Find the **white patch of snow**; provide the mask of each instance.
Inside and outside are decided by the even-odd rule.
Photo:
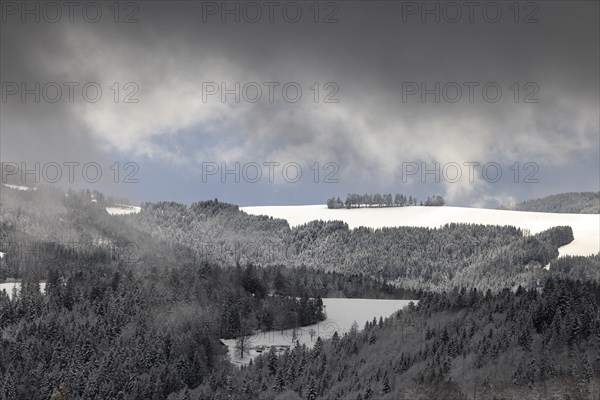
[[[336,330],[340,336],[349,331],[355,320],[358,324],[359,330],[363,328],[366,321],[372,321],[374,317],[378,320],[380,316],[385,318],[407,305],[412,301],[416,304],[417,300],[389,300],[367,299],[323,298],[324,310],[327,314],[327,320],[313,325],[295,329],[296,339],[301,344],[306,344],[309,349],[313,347],[319,335],[322,339],[330,339]],[[232,363],[239,365],[247,365],[249,361],[264,352],[268,352],[271,346],[275,346],[277,351],[281,352],[288,348],[293,348],[295,342],[293,329],[280,331],[259,332],[247,338],[246,346],[250,349],[241,359],[236,348],[236,339],[221,340],[228,346],[228,355]],[[310,330],[314,329],[315,334],[311,339]]]
[[[0,252],[0,259],[4,258],[5,254],[4,252]]]
[[[2,292],[2,290],[6,290],[7,295],[8,294],[9,298],[12,298],[13,292],[13,288],[15,288],[16,286],[17,293],[20,292],[21,287],[21,283],[19,282],[7,282],[5,283],[0,283],[0,292]],[[40,282],[40,291],[45,294],[46,283],[44,282]]]
[[[319,219],[327,221],[338,220],[346,222],[351,229],[361,226],[376,228],[400,226],[439,227],[447,223],[471,223],[493,225],[511,225],[523,229],[528,228],[532,235],[555,226],[571,225],[575,239],[567,245],[559,248],[559,256],[570,255],[578,255],[587,256],[600,252],[600,214],[567,214],[528,212],[447,206],[439,207],[426,207],[422,206],[348,209],[329,209],[324,205],[309,205],[307,206],[277,206],[241,207],[241,210],[254,215],[266,215],[287,220],[291,226],[295,226]]]
[[[34,191],[38,189],[34,187],[21,186],[17,185],[6,184],[2,184],[5,186],[12,189],[24,191],[28,191],[32,190]]]
[[[99,236],[93,240],[94,245],[99,246],[108,246],[112,244],[113,242],[109,238],[101,236]]]
[[[115,204],[114,207],[106,207],[106,211],[111,215],[123,215],[135,213],[139,213],[141,211],[141,207],[126,205],[119,204]]]

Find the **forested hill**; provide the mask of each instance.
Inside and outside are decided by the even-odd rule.
[[[569,192],[526,201],[512,205],[503,206],[501,209],[520,211],[559,213],[594,214],[600,214],[600,192]]]
[[[168,399],[171,394],[187,388],[194,388],[213,377],[226,376],[237,372],[224,356],[226,350],[218,339],[248,335],[258,330],[277,330],[317,323],[325,318],[321,296],[393,298],[418,298],[422,294],[404,290],[366,276],[331,273],[303,268],[288,268],[284,265],[261,268],[253,265],[221,265],[198,257],[194,251],[180,244],[167,243],[105,213],[103,201],[91,202],[87,193],[57,193],[40,189],[38,193],[21,191],[18,198],[9,199],[3,193],[0,212],[0,282],[7,277],[21,279],[21,291],[11,296],[0,290],[0,400],[93,399]],[[126,239],[138,241],[139,245],[121,247]],[[40,280],[46,280],[45,294],[40,291]]]
[[[193,398],[230,399],[322,400],[331,399],[364,400],[384,400],[543,399],[597,399],[600,381],[600,288],[597,283],[558,280],[548,282],[540,289],[510,291],[506,290],[494,295],[473,290],[462,290],[427,295],[414,307],[410,307],[387,319],[367,323],[362,332],[354,331],[325,341],[319,340],[312,350],[300,345],[280,356],[272,352],[263,355],[226,385],[217,380],[189,393]]]
[[[543,269],[558,256],[558,248],[573,240],[572,230],[568,227],[557,227],[533,236],[526,236],[519,228],[468,224],[448,224],[439,228],[405,227],[376,229],[366,228],[349,229],[346,223],[338,221],[327,222],[315,221],[291,229],[286,221],[264,216],[253,216],[239,210],[237,206],[214,201],[198,202],[189,206],[168,202],[143,204],[141,213],[112,217],[105,210],[107,203],[100,194],[87,192],[66,194],[40,188],[36,191],[3,191],[0,222],[11,229],[17,237],[32,237],[36,240],[55,242],[84,242],[95,245],[120,246],[131,242],[141,265],[147,268],[179,263],[188,251],[196,258],[226,266],[240,264],[283,265],[367,276],[396,283],[413,290],[444,290],[464,286],[496,291],[508,287],[530,287],[557,273]]]
[[[229,263],[250,261],[264,265],[279,263],[291,266],[301,266],[343,273],[362,274],[399,283],[403,286],[419,290],[441,290],[464,285],[487,289],[499,290],[505,287],[532,286],[551,273],[542,268],[559,255],[557,248],[573,240],[572,231],[569,227],[557,227],[528,238],[519,228],[465,224],[448,224],[440,228],[402,227],[377,229],[365,228],[349,229],[346,223],[338,221],[315,221],[290,229],[287,222],[269,217],[248,215],[232,206],[212,201],[196,203],[189,207],[172,203],[145,204],[139,214],[124,216],[123,220],[162,240],[173,243],[182,243],[205,257],[217,256]]]

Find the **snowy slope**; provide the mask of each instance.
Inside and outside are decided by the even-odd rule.
[[[260,215],[266,215],[287,220],[291,226],[297,226],[313,220],[341,220],[345,222],[352,228],[363,226],[375,228],[399,226],[434,227],[439,227],[447,223],[471,223],[497,225],[511,225],[521,228],[527,228],[534,234],[554,226],[567,225],[572,227],[575,240],[559,249],[560,255],[582,255],[586,256],[600,252],[600,214],[563,214],[527,212],[459,207],[424,207],[420,206],[406,207],[346,209],[329,209],[324,205],[308,205],[306,206],[276,206],[244,207],[240,208],[249,214]]]

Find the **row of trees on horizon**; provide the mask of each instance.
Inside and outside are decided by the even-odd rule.
[[[439,195],[429,196],[425,202],[416,200],[418,199],[410,194],[407,198],[404,194],[395,194],[394,198],[391,194],[366,194],[362,195],[353,193],[349,193],[343,203],[339,196],[337,199],[333,197],[327,200],[327,205],[329,209],[351,208],[370,207],[376,206],[379,207],[391,207],[414,206],[418,205],[425,206],[442,206],[446,203],[442,196]]]

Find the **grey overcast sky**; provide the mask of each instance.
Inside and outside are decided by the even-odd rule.
[[[67,162],[76,162],[72,185],[129,197],[133,202],[171,200],[185,203],[214,198],[242,205],[314,204],[352,192],[408,193],[420,198],[439,193],[452,205],[487,206],[567,191],[600,190],[599,71],[599,1],[481,1],[465,2],[357,1],[235,2],[172,1],[94,2],[2,2],[0,75],[2,83],[0,159],[32,170],[40,162],[40,181],[69,186]],[[94,162],[101,168],[103,178],[94,184],[93,171],[82,177],[82,165]],[[62,178],[55,179],[54,162],[61,166]]]

